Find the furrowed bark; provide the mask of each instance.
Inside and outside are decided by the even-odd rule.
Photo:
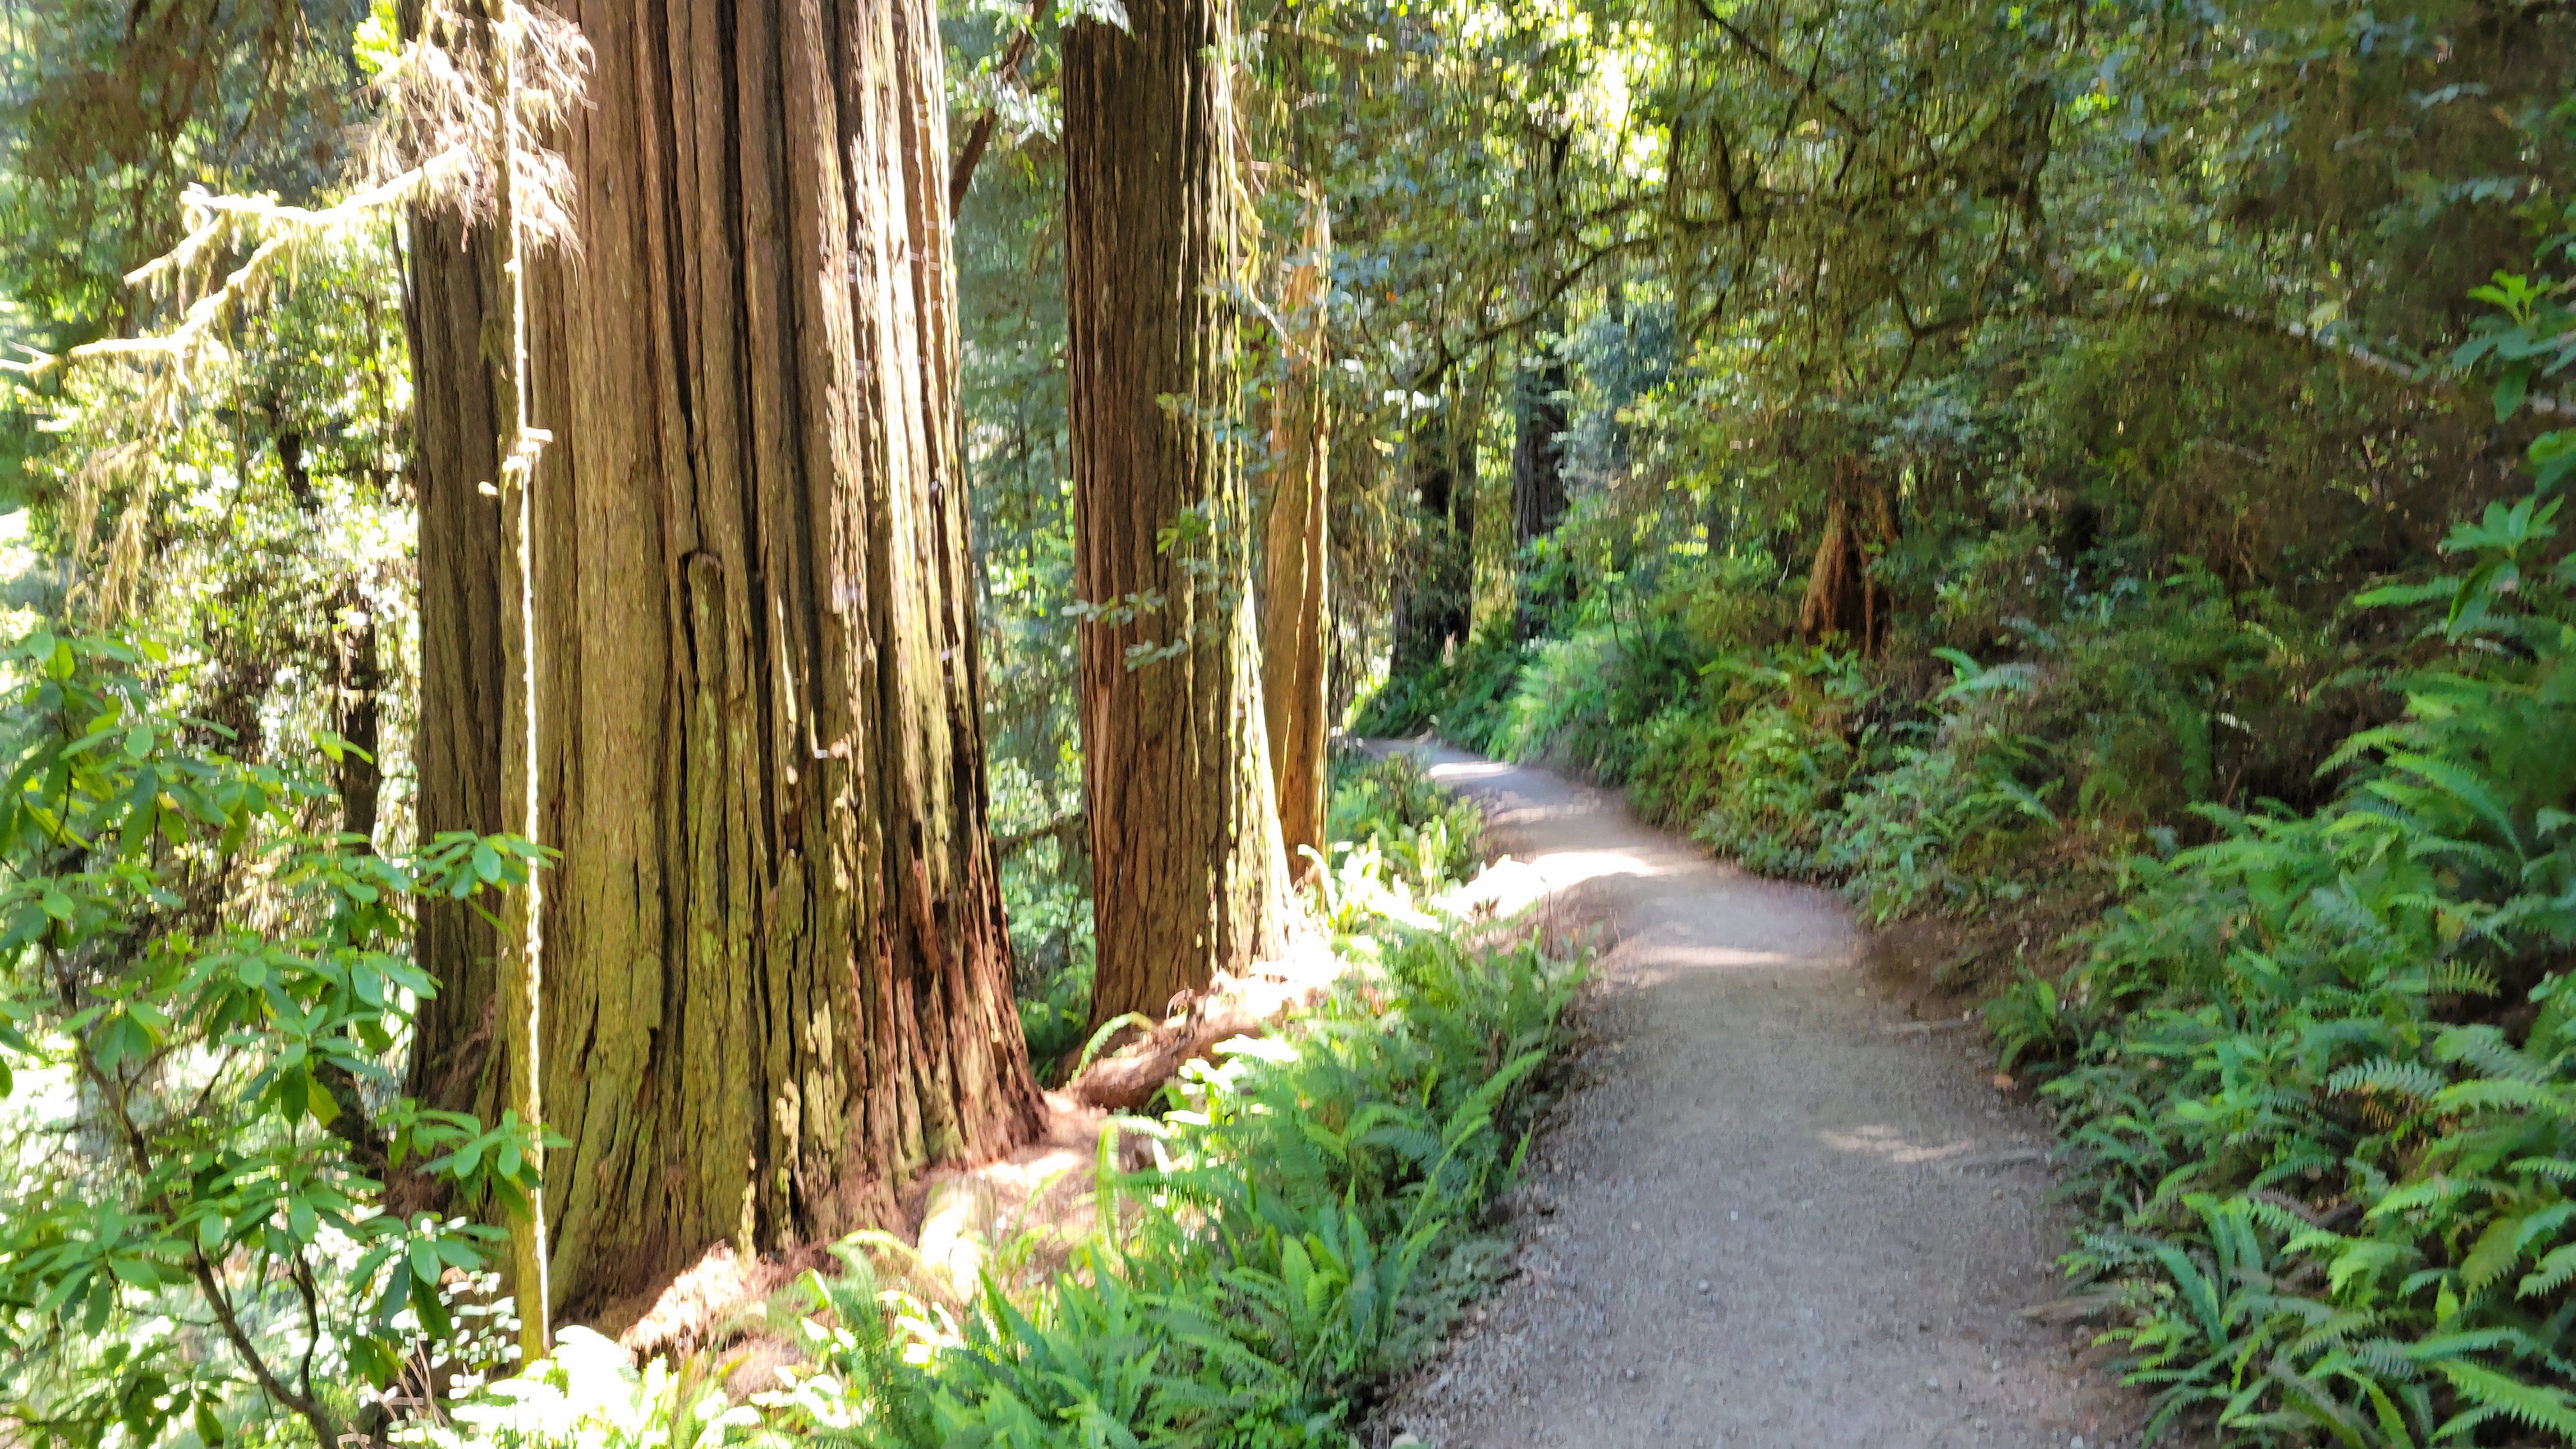
[[[411,218],[406,313],[415,379],[413,480],[417,499],[420,588],[420,701],[416,742],[418,832],[424,841],[453,830],[492,834],[505,829],[501,786],[503,669],[502,528],[498,502],[478,489],[499,477],[498,434],[503,381],[482,349],[482,336],[504,313],[499,247],[486,230],[468,234],[451,215],[422,213]],[[414,941],[418,963],[441,989],[419,1006],[406,1092],[433,1107],[495,1116],[495,1083],[487,1070],[498,988],[495,933],[489,923],[460,901],[424,901]]]
[[[1016,1016],[986,799],[962,475],[955,457],[956,340],[938,26],[928,0],[672,0],[660,5],[558,0],[596,53],[588,99],[560,143],[575,180],[576,255],[535,268],[529,292],[536,416],[555,432],[531,483],[540,838],[564,852],[544,898],[543,1107],[570,1145],[549,1155],[555,1301],[584,1307],[653,1283],[716,1240],[756,1249],[823,1238],[894,1216],[897,1192],[932,1161],[999,1154],[1031,1129],[1039,1106]]]
[[[1225,426],[1235,407],[1236,318],[1225,292],[1241,263],[1225,50],[1235,18],[1227,0],[1141,0],[1128,6],[1129,31],[1086,19],[1067,26],[1063,39],[1072,436],[1076,503],[1076,592],[1103,612],[1082,624],[1080,659],[1098,950],[1093,1012],[1102,1021],[1136,1009],[1159,1017],[1175,994],[1286,946],[1286,869],[1269,769],[1250,581],[1244,478]]]

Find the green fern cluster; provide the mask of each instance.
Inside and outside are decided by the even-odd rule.
[[[2576,1376],[2566,1347],[2576,1320],[2576,1197],[2576,992],[2561,975],[2576,942],[2576,570],[2554,541],[2556,504],[2537,495],[2455,529],[2445,548],[2471,565],[2462,576],[2366,597],[2367,605],[2434,605],[2446,662],[2409,682],[2403,720],[2357,734],[2330,763],[2359,773],[2324,810],[2243,815],[2202,807],[2219,837],[2168,859],[2135,861],[2134,893],[2097,931],[2085,964],[2056,986],[2029,979],[1989,1011],[2007,1058],[2047,1062],[2047,1094],[2068,1127],[2077,1191],[2102,1224],[2069,1259],[2078,1272],[2118,1286],[2133,1316],[2116,1333],[2159,1398],[2159,1422],[2201,1411],[2254,1439],[2382,1446],[2576,1439]]]
[[[1376,760],[1347,754],[1333,762],[1327,813],[1327,837],[1337,852],[1346,844],[1355,849],[1375,852],[1415,893],[1434,893],[1473,874],[1483,860],[1482,816],[1475,804],[1430,778],[1413,756],[1395,753]]]
[[[1035,1304],[1015,1303],[991,1283],[954,1332],[892,1311],[854,1250],[845,1277],[809,1279],[823,1323],[816,1331],[820,1367],[772,1411],[771,1432],[866,1446],[1347,1445],[1357,1391],[1417,1358],[1448,1327],[1462,1300],[1490,1278],[1502,1244],[1480,1229],[1517,1165],[1534,1101],[1531,1075],[1548,1053],[1576,974],[1535,947],[1479,955],[1435,933],[1406,933],[1386,947],[1382,974],[1346,988],[1282,1039],[1242,1044],[1220,1064],[1194,1066],[1176,1092],[1182,1104],[1155,1129],[1155,1168],[1131,1175],[1100,1163],[1102,1230]]]

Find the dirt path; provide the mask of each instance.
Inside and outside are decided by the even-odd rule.
[[[1580,1085],[1535,1151],[1520,1272],[1388,1409],[1385,1433],[1451,1449],[1498,1445],[1909,1446],[2099,1446],[2135,1442],[2135,1401],[2080,1360],[2081,1331],[2023,1316],[2060,1292],[2049,1262],[2060,1248],[2036,1115],[2000,1100],[1961,1032],[1908,1023],[1867,986],[1857,929],[1831,894],[1751,877],[1633,819],[1616,795],[1442,749],[1415,747],[1436,776],[1485,804],[1490,843],[1536,874],[1559,918],[1600,922],[1602,947],[1589,1023],[1599,1040],[1578,1065]]]

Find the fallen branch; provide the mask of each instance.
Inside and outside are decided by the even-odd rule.
[[[1257,975],[1218,978],[1206,992],[1176,995],[1164,1023],[1133,1037],[1095,1062],[1062,1090],[1078,1105],[1108,1111],[1132,1111],[1142,1107],[1190,1061],[1211,1058],[1221,1044],[1236,1037],[1262,1035],[1294,1011],[1311,1006],[1349,967],[1318,940],[1293,951],[1289,958],[1255,967]]]
[[[1894,1036],[1918,1035],[1966,1029],[1974,1025],[1972,1017],[1963,1016],[1958,1018],[1948,1018],[1891,1025],[1884,1028],[1886,1034]]]
[[[1035,827],[1008,835],[995,837],[994,842],[998,858],[1006,859],[1043,840],[1055,838],[1068,847],[1074,845],[1087,826],[1087,813],[1076,810]]]
[[[952,166],[948,188],[950,214],[953,221],[998,122],[998,110],[988,105],[977,115]],[[996,85],[1007,85],[1014,82],[1032,47],[1036,29],[1050,10],[1052,0],[1033,0],[1027,24],[1011,38],[994,73]]]

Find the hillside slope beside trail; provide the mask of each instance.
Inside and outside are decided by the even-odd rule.
[[[1518,1274],[1475,1313],[1450,1347],[1402,1388],[1381,1417],[1383,1443],[1405,1435],[1445,1449],[1508,1445],[1868,1446],[2099,1446],[2136,1442],[2139,1406],[2082,1352],[2090,1331],[2023,1312],[2058,1299],[2062,1221],[2046,1202],[2045,1129],[2035,1112],[2001,1099],[1960,1033],[1909,1023],[1865,981],[1862,934],[1830,893],[1749,876],[1635,820],[1615,794],[1436,747],[1406,743],[1433,775],[1486,808],[1489,845],[1535,876],[1554,922],[1592,924],[1599,949],[1585,1051],[1569,1098],[1531,1152]]]

